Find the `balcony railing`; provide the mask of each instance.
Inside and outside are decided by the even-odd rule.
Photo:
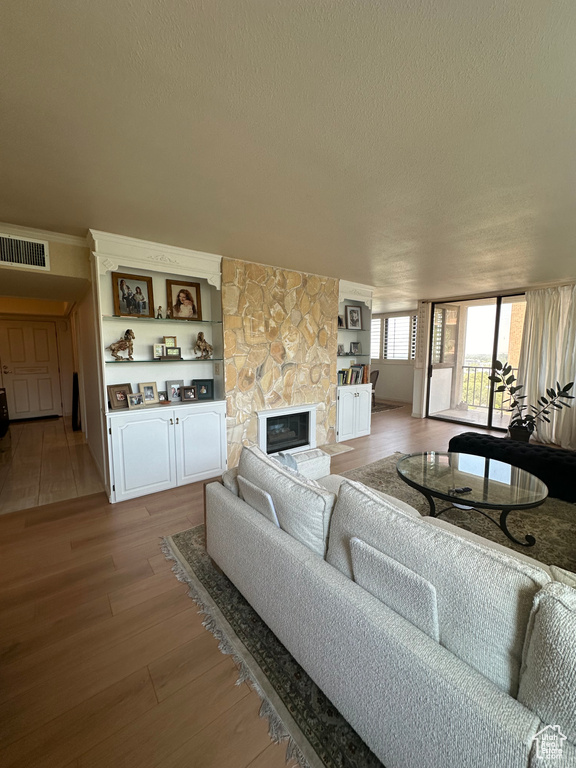
[[[489,402],[490,388],[491,384],[489,377],[492,371],[491,367],[477,366],[462,366],[462,400],[470,407],[488,408]],[[494,411],[507,412],[507,398],[504,403],[502,393],[495,393],[494,400]],[[516,376],[518,369],[513,368],[512,373]]]

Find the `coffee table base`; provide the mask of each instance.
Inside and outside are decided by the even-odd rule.
[[[521,541],[513,536],[508,529],[507,524],[507,518],[512,509],[507,507],[500,512],[499,520],[494,518],[483,510],[473,506],[466,506],[465,508],[473,510],[481,514],[501,529],[508,539],[517,544],[524,547],[532,547],[536,542],[536,538],[529,534],[525,535],[525,542]],[[463,507],[466,505],[451,504],[443,509],[437,511],[434,499],[430,494],[423,490],[419,489],[421,493],[425,496],[429,504],[431,517],[437,517],[448,510],[455,508]]]

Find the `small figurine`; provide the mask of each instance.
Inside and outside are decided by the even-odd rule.
[[[197,339],[195,344],[193,350],[195,354],[200,353],[200,359],[209,359],[213,351],[213,347],[205,340],[203,332],[198,332]]]
[[[113,343],[107,347],[116,361],[133,361],[133,341],[135,337],[133,330],[127,329],[123,337],[118,341]],[[121,357],[118,353],[125,351],[128,353],[128,358]]]
[[[156,317],[156,319],[163,319],[162,308],[162,306],[158,306]]]

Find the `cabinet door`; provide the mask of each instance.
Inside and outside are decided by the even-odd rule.
[[[355,436],[358,437],[368,435],[370,434],[371,424],[371,389],[361,388],[358,392],[358,396],[355,398],[356,402],[356,412],[355,417],[356,431]]]
[[[337,438],[337,442],[348,440],[356,437],[355,430],[355,411],[356,391],[355,387],[341,387],[338,391],[337,422],[337,429],[338,433]]]
[[[218,476],[224,472],[226,467],[225,403],[215,402],[190,407],[175,409],[176,421],[177,484],[180,485]]]
[[[119,501],[172,488],[176,485],[176,471],[174,433],[174,410],[162,411],[156,409],[151,412],[133,413],[115,416],[110,418],[113,476],[115,501]]]

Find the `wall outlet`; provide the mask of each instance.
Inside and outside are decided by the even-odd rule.
[[[220,363],[215,363],[214,366],[214,371],[215,375],[219,375],[220,373]]]

